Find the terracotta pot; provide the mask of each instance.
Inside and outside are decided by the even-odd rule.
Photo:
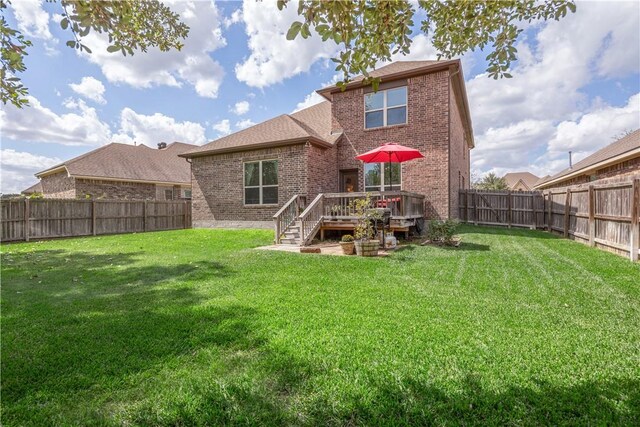
[[[353,242],[340,242],[340,244],[345,255],[352,255],[354,252],[355,243]]]
[[[379,246],[380,244],[378,240],[371,240],[367,241],[355,241],[355,246],[357,256],[373,257],[378,255]]]

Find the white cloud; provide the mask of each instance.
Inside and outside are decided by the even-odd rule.
[[[250,119],[245,119],[235,123],[235,126],[237,130],[241,130],[257,124],[254,122]]]
[[[44,40],[55,40],[49,29],[49,22],[52,18],[42,7],[43,0],[18,0],[11,3],[18,26],[18,30],[27,36],[32,38],[36,38]]]
[[[94,77],[88,76],[81,79],[80,83],[72,83],[68,85],[73,91],[86,98],[94,101],[100,104],[105,104],[106,102],[105,97],[104,99],[105,88],[103,84],[100,80],[95,79]]]
[[[243,115],[247,113],[250,109],[250,103],[247,101],[239,101],[241,102],[237,102],[231,110],[234,114],[239,115]]]
[[[578,154],[576,159],[611,142],[611,136],[632,127],[634,120],[638,128],[637,98],[631,97],[627,106],[617,107],[608,105],[597,98],[590,101],[588,95],[582,90],[596,78],[610,79],[638,72],[640,42],[637,30],[640,25],[640,4],[633,2],[617,2],[613,8],[609,3],[578,3],[578,11],[559,21],[551,21],[541,24],[534,40],[523,40],[518,44],[519,60],[510,71],[515,78],[495,80],[487,78],[483,73],[466,82],[477,148],[472,153],[473,168],[501,173],[511,170],[529,170],[540,175],[556,172],[566,166],[566,151],[571,149]],[[578,129],[589,129],[583,133]]]
[[[156,48],[150,48],[147,53],[138,52],[133,56],[124,56],[119,53],[107,53],[108,41],[106,37],[93,32],[84,39],[84,43],[93,50],[92,54],[78,53],[89,61],[98,65],[107,79],[113,83],[123,83],[139,88],[147,88],[159,85],[181,87],[185,82],[191,85],[200,97],[216,98],[224,75],[223,67],[211,58],[210,53],[227,44],[221,33],[219,11],[213,2],[191,1],[165,1],[170,8],[181,16],[181,20],[190,27],[189,35],[181,51],[174,50],[163,52]]]
[[[177,141],[192,144],[202,144],[206,142],[204,127],[198,123],[188,121],[178,122],[174,118],[158,113],[151,115],[147,115],[139,114],[129,108],[125,108],[121,111],[120,118],[120,126],[119,133],[113,136],[113,141],[117,142],[133,144],[134,142],[152,147],[156,147],[158,142],[172,142]]]
[[[225,17],[223,21],[225,28],[226,29],[227,29],[231,26],[242,21],[243,17],[242,13],[242,9],[236,9],[229,17]]]
[[[313,64],[318,60],[329,58],[337,52],[337,45],[331,41],[323,42],[315,32],[310,38],[306,39],[299,37],[292,41],[286,40],[286,34],[291,24],[298,18],[296,6],[291,3],[282,11],[278,10],[275,2],[257,2],[253,0],[244,0],[243,7],[243,17],[246,27],[246,32],[249,38],[248,45],[251,54],[242,63],[236,64],[235,71],[237,79],[250,86],[261,88],[277,83],[301,73],[308,72]]]
[[[298,103],[292,113],[294,113],[303,109],[310,107],[326,100],[326,99],[314,91],[306,95],[304,100]]]
[[[37,155],[26,152],[21,152],[10,149],[4,149],[0,151],[0,192],[7,194],[19,193],[37,182],[37,178],[33,177],[35,173],[55,165],[62,162],[60,159]]]
[[[228,119],[224,119],[212,125],[213,129],[218,132],[218,136],[222,136],[227,135],[231,133],[231,125],[229,120]]]
[[[65,106],[78,112],[57,114],[45,107],[34,96],[29,96],[30,107],[20,109],[16,108],[9,104],[0,111],[0,126],[3,138],[21,141],[52,143],[74,146],[84,145],[89,146],[102,145],[108,143],[112,133],[108,125],[100,120],[95,109],[87,106],[83,100],[65,100]]]

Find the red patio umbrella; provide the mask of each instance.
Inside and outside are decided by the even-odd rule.
[[[400,163],[414,159],[425,157],[419,150],[400,145],[396,143],[386,143],[377,148],[360,155],[356,156],[356,158],[366,163]],[[392,183],[392,176],[390,176],[390,182]],[[393,190],[393,183],[390,188]],[[391,166],[390,168],[390,173],[392,173]]]

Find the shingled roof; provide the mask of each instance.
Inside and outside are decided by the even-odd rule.
[[[74,177],[116,179],[118,180],[163,183],[189,184],[191,180],[190,165],[186,160],[177,156],[193,149],[196,145],[175,142],[162,149],[156,149],[141,145],[137,146],[117,143],[112,143],[35,174],[39,178],[62,171],[66,171],[68,175]]]
[[[607,162],[615,160],[615,158],[624,157],[625,155],[640,156],[640,129],[633,132],[595,152],[584,159],[578,162],[570,168],[565,169],[558,173],[541,182],[536,183],[535,188],[543,188],[554,183],[561,182],[572,177],[596,168],[604,167]]]
[[[223,137],[183,154],[182,157],[194,157],[223,152],[238,151],[277,145],[283,145],[308,141],[317,145],[329,147],[335,143],[341,134],[331,134],[331,104],[327,100],[318,104],[291,114],[284,114],[245,129]]]
[[[30,195],[36,193],[41,193],[43,192],[42,183],[38,182],[33,185],[22,191],[21,194],[28,195]]]
[[[506,182],[509,188],[514,188],[519,181],[522,181],[528,189],[533,189],[533,186],[538,182],[540,178],[529,172],[514,172],[505,174],[503,178]]]

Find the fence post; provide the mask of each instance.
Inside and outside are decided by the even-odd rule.
[[[536,194],[532,193],[531,195],[532,213],[532,230],[536,230],[537,228],[537,219],[536,202],[537,204]]]
[[[477,201],[477,194],[475,190],[472,194],[473,205],[474,213],[474,225],[478,226],[478,220]]]
[[[144,201],[143,210],[143,231],[146,232],[147,230],[147,223],[148,205],[148,201],[146,200]]]
[[[634,179],[632,183],[632,193],[630,199],[632,204],[631,209],[630,243],[630,261],[638,261],[638,256],[640,233],[639,219],[640,215],[639,211],[640,209],[640,179]]]
[[[551,190],[549,190],[547,196],[548,205],[547,226],[547,231],[551,233],[552,231],[552,227],[553,221],[552,223],[553,205],[552,201],[553,199]]]
[[[24,217],[24,231],[25,241],[29,242],[30,224],[29,218],[30,216],[30,202],[29,198],[25,198]]]
[[[188,202],[184,201],[183,208],[183,217],[184,227],[182,228],[186,229],[187,227],[187,203]]]
[[[94,200],[93,199],[91,203],[92,209],[92,234],[95,236],[97,234],[96,225],[96,201]]]
[[[588,226],[589,246],[594,247],[595,245],[595,191],[593,185],[589,185],[588,190]]]
[[[507,194],[507,214],[508,228],[511,228],[512,220],[512,192],[509,190]]]
[[[568,238],[569,234],[570,214],[571,193],[571,189],[567,186],[566,193],[564,211],[564,238]]]

